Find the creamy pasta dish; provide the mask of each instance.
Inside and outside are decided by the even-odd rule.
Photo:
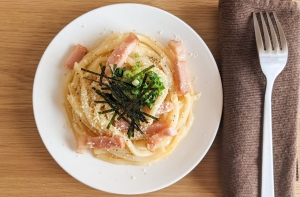
[[[65,106],[70,123],[78,145],[76,152],[81,153],[90,148],[96,157],[107,162],[122,164],[143,165],[151,163],[165,157],[172,152],[189,130],[193,121],[192,107],[193,103],[192,88],[188,75],[185,49],[182,42],[170,40],[168,46],[164,46],[152,38],[141,34],[133,33],[114,33],[106,38],[102,43],[90,52],[85,47],[78,44],[65,64],[70,70],[67,76],[65,87]]]

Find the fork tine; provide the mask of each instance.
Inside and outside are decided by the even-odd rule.
[[[268,31],[265,20],[264,19],[263,15],[260,11],[260,14],[262,22],[264,35],[265,45],[266,51],[268,51],[272,50],[271,45],[271,43]]]
[[[262,40],[260,28],[257,20],[256,13],[253,12],[254,25],[255,33],[256,43],[258,51],[260,51],[264,49],[263,46],[263,42]]]
[[[283,32],[283,30],[279,21],[276,15],[275,14],[274,12],[273,15],[274,16],[277,27],[279,34],[280,41],[282,50],[285,50],[283,51],[287,50],[287,44],[285,36]]]
[[[279,47],[276,32],[275,34],[275,30],[272,22],[270,18],[269,13],[265,13],[267,14],[267,17],[270,28],[272,40],[274,50],[276,51],[280,50]]]

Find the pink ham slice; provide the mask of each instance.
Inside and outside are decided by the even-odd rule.
[[[65,66],[71,69],[73,69],[75,61],[76,63],[77,61],[77,63],[81,61],[83,57],[87,54],[88,50],[87,48],[79,44],[78,43],[75,49],[69,57],[65,65],[67,65]]]
[[[122,131],[127,132],[130,126],[129,123],[122,119],[114,121],[113,126],[114,126]]]
[[[164,129],[169,127],[170,124],[166,122],[153,122],[151,125],[147,126],[141,127],[141,130],[148,135],[151,136],[159,132]],[[129,128],[130,125],[125,121],[122,119],[118,120],[113,123],[114,126],[124,132],[127,132]]]
[[[177,88],[177,93],[180,95],[184,95],[190,91],[189,80],[187,69],[187,65],[186,61],[181,61],[175,60],[174,69],[174,73],[175,81]]]
[[[129,33],[128,37],[125,40],[120,46],[116,47],[112,53],[108,58],[106,66],[115,65],[117,65],[117,67],[122,67],[130,53],[135,49],[139,42],[139,41],[138,37],[134,34],[133,33]],[[107,70],[109,70],[108,68]]]
[[[186,54],[184,46],[182,43],[174,40],[170,40],[168,44],[168,45],[175,55],[177,57],[178,61],[186,61]]]
[[[143,130],[147,135],[151,136],[169,127],[170,124],[166,122],[152,122],[154,123],[146,127],[142,128],[142,132]]]
[[[155,134],[149,138],[147,145],[148,150],[149,150],[153,152],[155,151],[157,145],[161,142],[164,137],[173,136],[177,135],[178,134],[175,128],[171,127],[167,128],[166,128]]]
[[[168,45],[175,55],[174,70],[174,76],[177,89],[177,93],[180,95],[183,95],[189,92],[190,90],[189,82],[189,78],[187,68],[186,58],[184,46],[181,42],[170,40]]]
[[[156,115],[160,115],[166,113],[167,113],[173,110],[174,107],[172,103],[167,101],[166,101],[162,103],[159,108],[156,114]]]
[[[120,136],[112,136],[114,137],[104,136],[94,137],[80,136],[78,140],[77,154],[78,153],[83,153],[86,148],[108,149],[113,148],[123,148],[125,147],[125,143],[124,139]]]

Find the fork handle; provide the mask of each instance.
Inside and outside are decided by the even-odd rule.
[[[275,79],[268,79],[268,76],[267,78],[267,82],[265,94],[264,107],[263,129],[263,134],[262,155],[262,168],[261,197],[274,197],[274,182],[273,161],[273,155],[272,134],[272,92],[273,86]]]

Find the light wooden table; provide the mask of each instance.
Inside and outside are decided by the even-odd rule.
[[[127,1],[115,0],[66,1],[56,0],[52,1],[48,0],[0,0],[0,124],[0,197],[19,196],[103,196],[118,196],[93,189],[77,181],[68,174],[53,160],[40,139],[34,120],[32,105],[32,89],[35,72],[40,59],[45,49],[56,34],[66,25],[77,17],[90,10],[113,3],[123,3]],[[208,45],[218,64],[219,60],[219,49],[218,0],[170,0],[166,1],[156,0],[140,0],[135,2],[154,6],[165,10],[182,19],[196,31]],[[176,183],[162,190],[139,196],[203,196],[207,197],[222,196],[220,177],[220,134],[218,134],[211,148],[205,157],[197,167],[185,177]],[[300,197],[300,184],[297,182],[297,193]]]

